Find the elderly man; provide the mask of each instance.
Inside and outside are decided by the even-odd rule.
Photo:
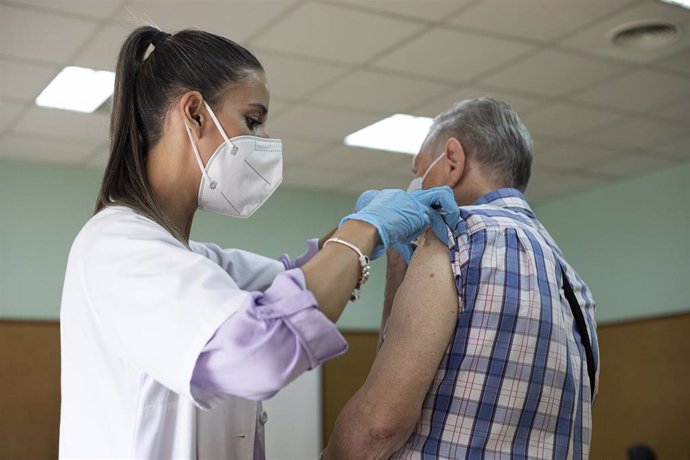
[[[526,458],[535,459],[587,459],[591,437],[591,406],[595,397],[598,377],[598,353],[593,296],[536,217],[522,194],[528,185],[532,160],[532,137],[509,105],[492,99],[482,98],[460,102],[436,118],[414,162],[415,186],[423,188],[446,185],[452,188],[462,217],[455,229],[436,224],[433,231],[448,243],[440,244],[430,232],[413,254],[410,248],[399,248],[410,267],[396,254],[389,254],[389,272],[382,325],[382,343],[367,381],[340,413],[324,457],[336,459]]]

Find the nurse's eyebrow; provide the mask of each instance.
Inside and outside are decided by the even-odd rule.
[[[249,105],[253,107],[259,108],[263,116],[265,116],[268,112],[268,111],[267,107],[260,103],[250,103]]]

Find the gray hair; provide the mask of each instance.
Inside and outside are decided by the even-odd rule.
[[[467,155],[475,159],[484,171],[503,187],[515,188],[524,192],[530,178],[533,153],[533,143],[530,133],[509,104],[489,98],[482,97],[477,99],[469,99],[454,104],[451,109],[437,116],[430,129],[429,139],[435,147],[452,137],[456,138],[461,144]],[[439,151],[437,147],[432,152]]]

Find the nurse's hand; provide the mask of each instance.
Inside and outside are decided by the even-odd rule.
[[[459,208],[452,191],[449,187],[438,187],[427,190],[422,190],[411,192],[412,196],[419,202],[437,211],[429,215],[432,228],[435,234],[441,242],[448,245],[448,230],[454,231],[457,226],[460,215]]]
[[[344,218],[340,225],[351,219],[367,222],[377,228],[380,238],[380,244],[373,250],[372,259],[379,257],[389,248],[398,243],[408,243],[420,235],[431,222],[431,217],[436,213],[435,209],[444,210],[446,214],[454,212],[458,214],[457,207],[451,189],[447,187],[438,187],[433,189],[417,192],[413,194],[400,190],[367,191],[362,194],[357,201],[356,212]]]
[[[452,230],[456,228],[459,218],[459,213],[458,206],[453,195],[448,196],[447,192],[438,192],[448,187],[439,187],[428,190],[422,190],[411,192],[412,196],[418,201],[432,207],[439,212],[429,214],[431,225],[435,234],[443,243],[448,244],[448,227]],[[355,211],[357,212],[362,209],[380,192],[377,190],[370,190],[361,194],[356,203]],[[408,244],[399,243],[394,247],[405,259],[409,263],[412,251]]]

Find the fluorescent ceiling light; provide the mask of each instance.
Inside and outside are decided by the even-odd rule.
[[[666,3],[680,6],[687,9],[690,9],[690,0],[660,0]]]
[[[433,121],[433,118],[420,117],[404,114],[395,114],[364,128],[345,137],[344,141],[346,145],[411,154],[416,154],[427,135]]]
[[[106,101],[113,94],[115,74],[109,71],[98,71],[88,68],[69,66],[63,69],[48,85],[35,100],[36,105],[44,107],[50,107],[74,111],[92,113]]]

